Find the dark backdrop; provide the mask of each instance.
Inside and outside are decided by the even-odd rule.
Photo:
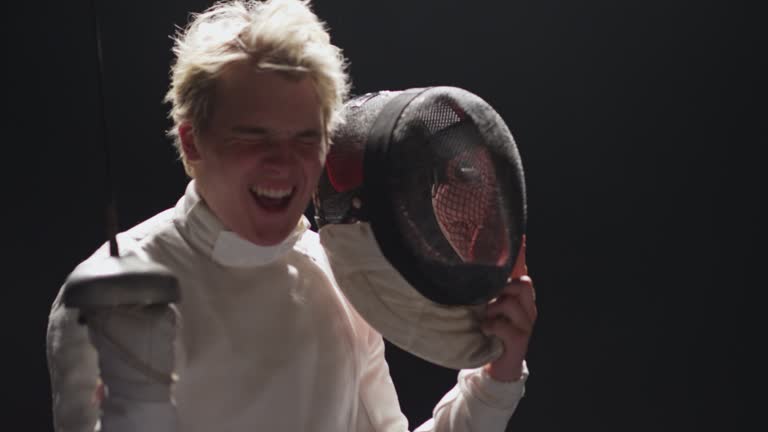
[[[764,283],[758,280],[757,243],[765,114],[757,89],[763,77],[759,2],[729,1],[599,1],[532,0],[510,1],[317,1],[316,9],[351,62],[354,93],[440,84],[464,87],[486,99],[505,118],[521,149],[529,190],[529,267],[537,287],[540,316],[530,348],[528,391],[510,425],[516,431],[620,431],[742,430],[751,375],[744,347],[759,340],[745,307]],[[99,126],[94,47],[88,1],[49,1],[4,6],[3,44],[4,86],[3,144],[5,255],[4,271],[12,276],[4,294],[6,341],[3,352],[5,408],[25,430],[51,430],[50,393],[44,352],[47,315],[52,300],[69,271],[105,239],[103,214],[104,156]],[[187,182],[164,131],[170,126],[162,100],[167,85],[172,31],[186,22],[186,11],[201,11],[209,1],[109,1],[102,1],[106,112],[122,229],[173,205]],[[387,353],[404,411],[415,428],[454,381],[455,372],[433,367],[390,346]]]

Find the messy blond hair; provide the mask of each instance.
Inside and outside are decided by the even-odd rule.
[[[345,58],[339,48],[331,44],[326,25],[312,12],[308,0],[278,0],[256,1],[229,0],[217,3],[202,13],[193,15],[187,27],[179,31],[174,38],[175,44],[173,49],[176,59],[171,69],[171,84],[164,100],[172,105],[169,116],[175,124],[167,133],[172,137],[187,174],[195,177],[181,147],[178,127],[181,122],[190,122],[194,132],[204,129],[211,117],[213,92],[217,78],[227,65],[247,60],[262,70],[273,70],[291,75],[307,75],[312,79],[320,101],[327,136],[339,120],[337,113],[350,91]]]

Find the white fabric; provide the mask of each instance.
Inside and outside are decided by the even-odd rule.
[[[221,240],[222,226],[194,191],[194,181],[174,209],[170,209],[118,236],[121,248],[167,266],[179,277],[181,289],[180,313],[182,321],[176,358],[178,381],[174,389],[181,432],[274,430],[279,431],[355,431],[406,432],[408,423],[401,411],[385,358],[383,338],[356,313],[338,288],[316,233],[305,229],[306,220],[297,229],[303,231],[290,248],[265,265],[247,265],[247,259],[230,265],[228,246],[248,253],[241,243]],[[85,328],[77,323],[77,312],[63,308],[60,294],[53,304],[48,327],[48,360],[50,368],[55,428],[57,432],[92,432],[98,416],[92,400],[98,374],[95,350],[90,346]],[[503,431],[523,392],[524,380],[500,386],[478,370],[460,372],[458,385],[437,404],[434,417],[417,431]],[[89,259],[109,254],[106,244]]]
[[[89,338],[98,353],[100,376],[105,386],[107,397],[102,403],[101,430],[105,432],[132,432],[139,430],[146,432],[177,432],[177,413],[171,398],[174,361],[174,344],[177,326],[175,313],[172,307],[146,307],[124,306],[107,310],[91,311],[88,315]]]
[[[309,222],[303,217],[297,227],[287,239],[277,245],[271,246],[262,246],[253,244],[240,237],[236,233],[229,231],[222,231],[216,240],[212,254],[212,259],[221,264],[234,267],[247,267],[264,265],[272,263],[283,256],[291,250],[304,233],[310,226]]]
[[[359,222],[352,224],[329,224],[322,227],[319,233],[321,243],[325,249],[338,284],[348,300],[367,322],[391,342],[401,348],[428,361],[452,369],[474,368],[484,365],[497,358],[504,349],[499,339],[483,334],[479,326],[485,312],[485,306],[467,307],[450,307],[438,304],[428,299],[415,290],[388,261],[383,255],[368,223]]]

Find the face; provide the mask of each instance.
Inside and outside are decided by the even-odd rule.
[[[194,170],[197,188],[202,198],[228,229],[255,244],[266,246],[278,244],[290,234],[303,214],[316,187],[323,165],[325,139],[320,103],[310,77],[291,80],[275,72],[258,71],[245,62],[228,67],[216,83],[212,116],[204,130],[193,131],[189,124],[181,124],[179,131],[184,151]]]

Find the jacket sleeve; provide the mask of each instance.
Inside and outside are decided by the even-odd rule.
[[[78,323],[78,311],[65,308],[62,302],[62,291],[60,291],[52,306],[47,329],[47,359],[51,383],[54,428],[55,432],[94,432],[99,416],[99,409],[93,399],[98,381],[97,353],[90,343],[87,327]]]
[[[414,432],[503,432],[524,393],[524,385],[529,374],[525,364],[523,376],[518,382],[505,383],[494,380],[481,368],[459,371],[457,384],[440,400],[433,411],[433,418],[418,427]],[[358,431],[401,432],[408,430],[408,423],[401,410],[395,389],[384,354],[384,345],[382,337],[368,326],[367,347],[367,356],[362,363],[360,411],[358,415]]]
[[[458,382],[439,402],[433,411],[433,417],[414,431],[417,432],[491,432],[496,431],[503,432],[523,395],[528,374],[527,368],[524,363],[523,377],[516,382],[506,383],[497,381],[492,378],[481,368],[460,371],[458,375]]]

